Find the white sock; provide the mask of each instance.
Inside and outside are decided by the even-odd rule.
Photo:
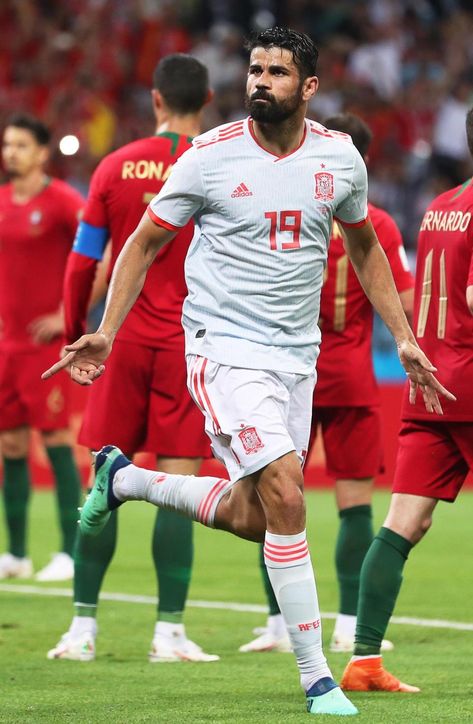
[[[349,615],[338,613],[334,629],[334,636],[340,636],[344,638],[348,638],[352,640],[355,638],[356,624],[357,617],[354,615]]]
[[[79,636],[86,632],[90,632],[95,637],[97,634],[98,629],[96,620],[94,617],[86,616],[74,616],[69,630],[69,633],[74,636]]]
[[[179,624],[161,621],[157,621],[155,625],[154,636],[163,636],[167,638],[175,640],[177,639],[181,640],[186,640],[186,635],[184,625],[181,623]]]
[[[223,496],[231,487],[232,483],[228,480],[211,477],[200,477],[189,475],[172,475],[144,469],[131,464],[118,470],[114,477],[113,484],[113,493],[120,501],[131,500],[145,500],[157,506],[183,513],[194,520],[198,521],[212,528],[217,506]]]
[[[278,639],[282,638],[287,636],[287,631],[283,616],[280,612],[279,614],[272,615],[268,616],[267,622],[267,626],[268,632]]]
[[[272,586],[287,628],[288,634],[297,660],[302,686],[306,691],[321,678],[332,676],[323,653],[320,615],[315,580],[304,530],[297,535],[278,535],[266,531],[264,550],[265,563]]]

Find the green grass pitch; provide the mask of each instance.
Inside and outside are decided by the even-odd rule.
[[[237,647],[251,638],[252,628],[265,622],[264,614],[189,607],[185,619],[189,636],[222,659],[210,664],[149,664],[146,659],[155,620],[154,605],[103,600],[100,607],[97,660],[90,663],[46,660],[46,654],[69,625],[72,609],[69,599],[0,590],[0,658],[1,664],[0,723],[57,722],[132,724],[139,722],[162,722],[177,724],[261,722],[272,724],[309,721],[293,658],[287,654],[240,654]],[[388,635],[395,642],[396,650],[385,656],[387,667],[407,682],[421,686],[422,694],[412,695],[378,693],[351,695],[361,713],[354,721],[373,724],[473,721],[473,631],[391,624]],[[434,529],[411,555],[395,615],[465,622],[473,622],[472,536],[473,493],[464,493],[454,506],[440,505],[435,515]],[[195,565],[190,600],[264,604],[255,546],[222,533],[195,527]],[[104,584],[104,591],[152,596],[156,593],[150,553],[150,539],[154,510],[145,504],[130,503],[120,511],[119,547]],[[322,610],[333,613],[337,605],[333,558],[337,516],[331,492],[308,492],[308,527]],[[30,545],[36,569],[44,565],[58,544],[54,498],[49,492],[34,495],[31,511]],[[380,524],[388,502],[387,493],[376,494],[375,523]],[[347,658],[344,654],[328,655],[335,675],[340,676]],[[324,619],[324,640],[328,642],[334,621]],[[35,584],[43,588],[70,588],[70,584]],[[1,527],[0,550],[4,550],[4,531]],[[325,721],[337,721],[336,717],[321,717]],[[27,580],[14,585],[32,585]]]

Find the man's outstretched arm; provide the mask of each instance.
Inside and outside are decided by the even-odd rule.
[[[65,347],[67,355],[43,373],[42,378],[46,379],[64,368],[70,367],[71,379],[83,385],[89,385],[102,374],[105,368],[103,363],[110,353],[115,336],[142,289],[148,269],[154,260],[159,250],[172,239],[176,232],[157,225],[145,213],[136,229],[126,242],[116,262],[110,283],[104,315],[98,329],[94,334],[84,335],[77,341]]]
[[[399,357],[410,381],[410,402],[414,404],[418,388],[422,393],[426,409],[430,412],[442,413],[439,394],[450,400],[455,400],[454,396],[443,387],[433,374],[436,370],[419,347],[405,316],[386,256],[378,241],[370,221],[360,227],[344,227],[346,248],[348,254],[366,294],[392,334],[397,344]]]

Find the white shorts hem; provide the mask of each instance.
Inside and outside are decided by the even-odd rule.
[[[231,482],[234,483],[241,479],[250,475],[265,467],[279,458],[291,452],[295,452],[295,447],[292,445],[286,445],[277,450],[269,450],[267,454],[263,456],[259,456],[252,465],[245,466],[243,473],[238,472],[238,477],[231,476]]]

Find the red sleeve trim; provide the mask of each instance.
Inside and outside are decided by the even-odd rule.
[[[350,228],[359,228],[367,224],[369,220],[369,216],[368,216],[361,220],[357,222],[353,223],[347,222],[334,216],[334,219],[343,226]]]
[[[97,264],[97,260],[71,250],[68,258],[65,272],[63,293],[65,322],[65,333],[66,343],[72,343],[85,333],[88,305],[94,281]]]
[[[148,206],[147,209],[148,214],[151,219],[155,224],[164,228],[170,231],[179,231],[183,227],[176,226],[162,219],[153,212],[150,206]]]

